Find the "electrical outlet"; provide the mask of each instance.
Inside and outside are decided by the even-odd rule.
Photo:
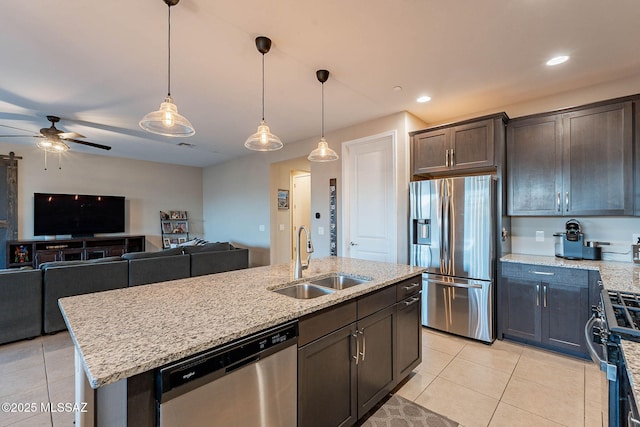
[[[544,242],[544,231],[536,231],[535,241],[538,242]]]

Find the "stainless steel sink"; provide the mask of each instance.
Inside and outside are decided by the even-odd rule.
[[[335,290],[322,287],[307,283],[298,284],[274,290],[272,291],[291,297],[299,299],[309,299],[319,297],[324,295],[331,294],[335,292]]]
[[[349,288],[361,284],[365,283],[370,281],[370,280],[343,274],[334,274],[324,278],[309,281],[311,284],[333,289],[339,290]]]

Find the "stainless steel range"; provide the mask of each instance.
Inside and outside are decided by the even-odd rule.
[[[640,342],[640,293],[606,290],[601,288],[600,304],[592,308],[593,315],[585,326],[585,337],[592,358],[606,374],[608,382],[609,417],[608,426],[640,426],[640,418],[633,394],[632,385],[626,366],[621,347],[621,340]]]

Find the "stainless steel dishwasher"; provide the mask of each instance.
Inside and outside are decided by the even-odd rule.
[[[229,344],[197,355],[156,370],[157,424],[162,427],[233,426],[281,426],[297,426],[297,322],[290,322]]]

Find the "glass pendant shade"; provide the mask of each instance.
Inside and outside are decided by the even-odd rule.
[[[187,137],[195,134],[194,128],[188,119],[178,113],[177,106],[173,103],[173,99],[168,95],[160,105],[160,109],[147,114],[143,118],[139,123],[140,127],[149,132],[161,135],[173,137]]]
[[[68,151],[71,148],[66,144],[59,140],[52,140],[48,138],[45,138],[38,141],[37,144],[38,148],[46,152],[52,152],[59,153]]]
[[[338,154],[332,149],[328,145],[328,144],[323,136],[318,144],[318,148],[315,149],[309,154],[308,159],[309,161],[318,162],[326,162],[338,160],[339,158]]]
[[[279,137],[271,133],[269,128],[264,120],[262,120],[256,132],[247,139],[244,144],[246,148],[257,151],[273,151],[281,149],[284,146]]]

